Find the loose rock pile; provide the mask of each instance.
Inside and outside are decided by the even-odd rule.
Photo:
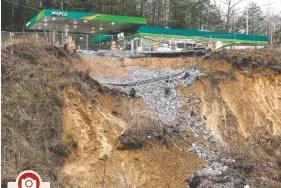
[[[129,94],[133,87],[135,89],[138,96],[142,97],[145,103],[149,106],[151,111],[161,119],[164,123],[169,124],[173,123],[177,119],[185,117],[180,110],[182,106],[184,98],[181,97],[175,90],[177,86],[184,85],[188,85],[192,84],[200,73],[197,69],[192,69],[188,71],[190,76],[186,79],[182,79],[182,75],[178,77],[160,81],[139,85],[132,87],[123,87],[109,86],[126,92]],[[122,84],[134,82],[148,79],[155,78],[172,74],[177,73],[184,69],[173,70],[169,69],[140,69],[132,68],[130,71],[128,76],[124,77],[116,77],[112,78],[98,77],[95,78],[101,83],[113,83]]]

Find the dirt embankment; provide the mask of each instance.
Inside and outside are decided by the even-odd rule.
[[[112,59],[108,62],[107,58],[99,58],[95,64],[88,63],[81,69],[79,62],[85,62],[81,59],[47,45],[35,45],[29,39],[14,45],[6,46],[2,49],[2,117],[1,137],[2,145],[2,186],[8,180],[14,180],[20,171],[30,169],[39,172],[44,181],[51,181],[52,186],[61,187],[168,187],[186,187],[188,176],[202,168],[206,162],[197,157],[194,153],[187,151],[192,135],[188,138],[180,137],[167,137],[163,134],[158,142],[146,140],[146,144],[141,148],[128,150],[117,150],[118,138],[127,130],[132,129],[136,122],[146,124],[150,121],[142,121],[138,113],[145,111],[146,106],[141,99],[133,99],[115,91],[100,86],[97,82],[81,71],[94,75],[122,76],[128,74],[129,66],[153,68],[178,68],[191,64],[190,60],[179,58],[167,59],[163,58],[125,59]],[[275,160],[280,157],[281,111],[281,79],[280,74],[266,68],[233,66],[226,61],[209,59],[199,64],[197,68],[205,72],[192,86],[179,87],[178,91],[183,95],[200,99],[200,115],[206,126],[220,137],[226,144],[233,154],[233,158],[237,158],[243,155],[242,161],[253,159],[269,164],[267,172],[257,163],[246,166],[251,172],[254,167],[254,175],[280,181],[280,171]],[[169,139],[171,144],[167,143]]]
[[[204,75],[195,83],[189,87],[179,87],[178,90],[182,95],[199,99],[201,101],[199,110],[201,117],[207,127],[215,133],[225,144],[230,152],[233,153],[233,157],[239,159],[257,167],[256,172],[257,174],[280,181],[280,170],[278,166],[281,154],[281,75],[271,69],[263,67],[243,67],[237,68],[226,61],[219,60],[211,62],[209,60],[202,63],[198,68],[204,71]],[[267,167],[258,170],[259,164],[270,162],[273,166],[267,164]],[[270,170],[265,170],[268,166]]]
[[[123,101],[118,100],[115,96],[103,95],[94,91],[95,102],[89,102],[81,100],[81,96],[76,90],[70,90],[65,92],[65,100],[63,110],[64,131],[62,142],[69,148],[71,155],[67,158],[61,171],[66,187],[72,187],[81,186],[85,188],[89,187],[184,187],[188,176],[202,167],[204,163],[193,154],[186,151],[186,145],[182,143],[175,147],[168,148],[167,146],[161,144],[151,145],[142,149],[130,150],[118,150],[116,147],[117,140],[124,130],[130,126],[127,122],[114,112],[125,113],[124,110],[130,110],[127,108],[133,106],[143,108],[143,104],[136,99]],[[75,142],[75,147],[72,146]]]
[[[190,87],[181,87],[177,89],[184,95],[187,96],[193,95],[195,97],[200,98],[202,102],[201,107],[201,115],[205,122],[207,127],[212,130],[226,142],[235,141],[236,138],[247,139],[256,134],[263,132],[263,136],[270,135],[272,136],[281,134],[281,75],[274,72],[268,69],[262,69],[258,68],[254,70],[247,68],[242,70],[236,69],[232,69],[231,65],[227,65],[227,62],[221,62],[220,68],[215,66],[213,68],[207,67],[206,71],[201,80]]]
[[[202,116],[205,116],[206,125],[224,138],[224,140],[229,140],[230,135],[232,137],[234,132],[227,128],[231,127],[236,130],[236,134],[240,135],[244,138],[248,139],[251,135],[263,132],[264,136],[268,135],[280,135],[281,133],[281,76],[270,73],[265,77],[258,73],[253,73],[253,78],[249,78],[243,75],[238,71],[234,72],[236,80],[234,81],[227,81],[218,85],[218,90],[212,90],[207,84],[203,82],[200,88],[201,98],[203,102],[202,109]]]
[[[173,140],[174,145],[167,145],[167,139],[163,142],[150,142],[140,149],[126,150],[117,150],[118,137],[125,131],[130,129],[137,117],[141,125],[141,119],[134,110],[140,109],[144,111],[146,107],[140,99],[131,99],[119,92],[102,87],[85,73],[93,73],[77,67],[76,62],[82,59],[61,49],[57,49],[45,43],[34,43],[32,39],[21,39],[15,43],[2,47],[2,118],[1,136],[2,146],[2,186],[6,186],[8,181],[13,181],[22,170],[34,170],[38,172],[44,181],[50,181],[52,186],[59,187],[137,187],[185,187],[188,176],[201,168],[206,163],[194,154],[187,151],[187,142],[181,138]],[[119,75],[127,74],[122,62],[114,68],[111,63],[98,65],[100,69],[94,70],[95,66],[90,69],[97,73]],[[108,66],[113,69],[106,70]],[[117,70],[119,66],[122,70]],[[145,127],[150,127],[149,123]]]

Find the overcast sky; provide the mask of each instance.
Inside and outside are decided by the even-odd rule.
[[[259,6],[261,6],[261,8],[263,12],[267,12],[269,8],[269,10],[274,11],[275,14],[280,13],[281,15],[281,0],[242,0],[242,1],[237,7],[238,9],[242,9],[246,7],[249,3],[254,2]],[[226,0],[216,0],[216,2],[221,3],[225,1]],[[234,2],[238,2],[240,0],[231,0]],[[271,5],[266,5],[269,4]]]

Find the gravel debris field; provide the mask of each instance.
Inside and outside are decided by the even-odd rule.
[[[107,85],[108,87],[120,90],[129,94],[132,89],[136,89],[136,95],[142,98],[144,102],[149,108],[150,112],[154,118],[158,118],[165,124],[182,130],[187,129],[191,130],[193,133],[200,134],[217,144],[220,145],[219,139],[211,132],[207,130],[202,122],[195,112],[198,105],[201,101],[196,99],[184,97],[175,90],[179,86],[188,86],[198,79],[198,77],[203,73],[196,69],[189,69],[183,74],[173,78],[134,86],[117,86]],[[98,76],[93,78],[103,84],[107,83],[118,84],[125,84],[169,75],[181,72],[185,69],[178,69],[140,68],[130,67],[129,73],[127,76],[119,77],[112,77]],[[192,113],[188,113],[182,108],[186,104]],[[204,158],[214,159],[214,155],[206,154]],[[179,119],[181,123],[177,122]],[[201,149],[199,149],[202,153]]]
[[[159,119],[168,126],[178,130],[183,130],[187,129],[192,131],[196,136],[201,135],[208,142],[213,142],[218,149],[222,146],[221,141],[210,131],[206,128],[200,118],[195,112],[198,105],[201,101],[190,97],[184,97],[175,90],[179,86],[189,86],[198,79],[203,73],[196,69],[189,69],[183,74],[170,79],[132,86],[116,86],[108,85],[108,83],[115,84],[126,84],[160,77],[182,72],[184,68],[179,69],[157,68],[142,68],[130,67],[128,75],[121,77],[111,77],[99,76],[93,77],[103,85],[106,85],[111,88],[120,90],[129,94],[132,89],[136,90],[136,95],[142,98],[144,102],[149,108],[149,110],[153,117]],[[235,182],[236,180],[228,176],[227,166],[220,160],[220,156],[219,149],[215,151],[210,150],[193,142],[188,150],[196,153],[199,157],[208,161],[205,166],[189,179],[190,185],[198,178],[202,179],[200,185],[204,187],[207,184],[217,187],[228,187],[230,188],[235,187]],[[227,179],[225,183],[216,183],[216,179],[224,175]],[[184,105],[188,107],[189,114],[183,108]],[[181,123],[176,122],[180,120]]]

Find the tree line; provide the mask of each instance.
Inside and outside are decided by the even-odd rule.
[[[153,26],[189,29],[217,31],[241,33],[257,35],[267,35],[277,43],[281,43],[281,18],[280,13],[267,12],[263,12],[261,8],[256,3],[252,2],[248,6],[241,10],[238,5],[244,0],[223,0],[219,2],[215,0],[130,0],[1,0],[2,8],[1,12],[2,20],[2,30],[15,31],[24,31],[26,22],[43,8],[63,9],[68,10],[109,14],[133,16],[139,16],[147,18],[148,25]]]

